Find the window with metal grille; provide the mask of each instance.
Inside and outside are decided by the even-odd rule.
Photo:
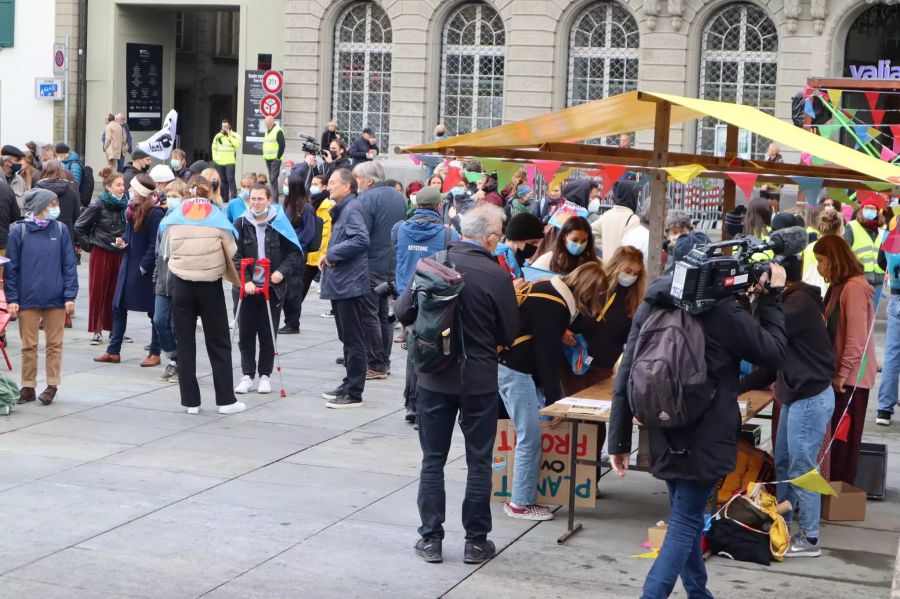
[[[363,129],[368,127],[374,132],[381,152],[387,151],[389,139],[392,50],[392,30],[390,20],[382,8],[373,2],[358,2],[349,7],[337,21],[335,32],[332,114],[338,125],[338,131],[348,144],[360,136]]]
[[[778,40],[775,25],[762,9],[747,3],[735,3],[727,6],[714,13],[703,29],[700,62],[700,75],[699,94],[701,98],[749,105],[774,115],[776,86]],[[699,153],[712,154],[725,143],[720,139],[724,136],[725,127],[716,128],[717,120],[707,117],[698,122],[697,149]],[[750,139],[750,152],[753,157],[763,157],[769,140],[753,134]]]
[[[450,15],[443,32],[440,104],[440,119],[445,125],[450,136],[497,126],[502,123],[502,105],[504,85],[505,31],[502,20],[497,12],[488,5],[478,3],[464,4]]]

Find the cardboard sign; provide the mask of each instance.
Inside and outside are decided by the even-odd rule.
[[[537,480],[536,503],[544,505],[567,505],[572,468],[569,460],[572,440],[570,423],[564,423],[551,430],[548,422],[541,422],[541,441],[542,453]],[[512,493],[516,437],[514,424],[510,419],[498,420],[492,463],[492,502],[507,502],[511,497]],[[580,507],[594,507],[596,503],[596,467],[578,464],[575,476],[576,493],[575,504]],[[597,459],[597,426],[592,424],[580,424],[576,444],[576,454],[578,458]]]

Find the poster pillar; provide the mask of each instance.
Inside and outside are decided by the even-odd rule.
[[[725,215],[734,210],[736,201],[736,183],[729,177],[725,177],[724,182],[723,207],[722,221],[721,226],[722,240],[731,239],[725,227]],[[739,129],[735,125],[727,124],[726,137],[725,160],[730,161],[736,157],[738,151]]]
[[[667,210],[667,173],[661,169],[668,165],[670,123],[671,119],[671,104],[664,101],[656,101],[654,141],[653,152],[649,165],[655,168],[651,182],[650,233],[650,240],[664,239],[664,229]],[[651,251],[648,260],[648,268],[651,281],[662,273],[661,253],[657,251]]]

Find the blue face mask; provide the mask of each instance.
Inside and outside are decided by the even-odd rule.
[[[249,189],[246,189],[242,188],[239,194],[241,198],[245,200],[249,197],[250,193]]]
[[[56,207],[51,207],[48,209],[47,220],[55,220],[59,217],[60,213],[60,209],[57,205]]]
[[[876,220],[878,216],[878,213],[876,209],[867,207],[862,209],[862,216],[864,220],[870,220],[868,221]]]
[[[320,193],[321,193],[321,188],[318,186],[310,186],[309,191],[310,195],[316,195]]]
[[[578,256],[582,254],[585,250],[587,246],[587,243],[580,244],[575,242],[567,241],[566,244],[566,248],[567,252],[574,256]]]
[[[465,195],[466,191],[465,189],[457,187],[455,187],[451,189],[451,194],[455,197],[461,197]]]
[[[181,166],[181,161],[177,159],[173,159],[171,160],[170,161],[170,165],[173,170],[176,171],[180,170]]]

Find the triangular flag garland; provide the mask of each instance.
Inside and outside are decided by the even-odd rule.
[[[867,129],[867,133],[870,139],[875,139],[881,135],[881,131],[880,131],[874,127],[870,127]]]
[[[571,167],[558,171],[550,183],[551,186],[556,185],[562,185],[566,179],[575,169]]]
[[[484,177],[484,173],[480,172],[472,172],[466,171],[464,174],[466,181],[470,183],[476,183],[480,181]]]
[[[826,91],[830,100],[832,105],[838,108],[840,107],[842,95],[843,91],[836,89],[827,89]]]
[[[836,131],[840,129],[842,125],[836,124],[824,124],[822,125],[818,125],[818,130],[820,135],[825,138],[830,138],[834,133]]]
[[[894,151],[886,146],[882,146],[881,151],[881,159],[888,162],[891,162],[897,158],[898,154]]]
[[[850,428],[850,413],[845,412],[842,416],[835,430],[833,437],[836,441],[847,442],[848,440],[848,435]]]
[[[828,196],[834,201],[839,202],[842,204],[847,203],[849,199],[848,193],[845,189],[835,188],[828,188]]]
[[[800,476],[787,481],[800,488],[807,490],[812,491],[821,495],[827,495],[838,496],[833,488],[821,475],[817,468],[813,468],[812,470]]]
[[[552,181],[556,172],[557,172],[562,164],[562,161],[541,160],[535,161],[533,163],[537,170],[541,175],[544,181],[548,183]]]
[[[450,167],[445,175],[442,189],[442,193],[447,193],[460,182],[464,180],[464,179],[459,168],[454,167]]]
[[[826,162],[825,160],[815,156],[813,156],[811,160],[812,165],[817,166],[823,166],[827,163]]]
[[[706,170],[702,165],[693,164],[689,165],[663,168],[668,174],[671,180],[677,181],[683,184],[688,184],[694,179]]]
[[[509,182],[514,173],[522,168],[522,165],[514,162],[501,162],[497,168],[498,191],[504,189]]]
[[[812,206],[816,204],[819,192],[823,188],[824,178],[793,176],[795,177],[790,177],[800,188],[804,195],[806,203]]]
[[[875,127],[880,127],[883,121],[886,111],[882,109],[876,110],[874,109],[871,111],[872,121]]]
[[[602,166],[602,184],[601,197],[606,197],[612,187],[624,174],[627,169],[627,167],[623,165],[615,165],[610,164]]]
[[[749,199],[755,184],[759,176],[757,173],[737,172],[727,172],[727,175],[733,180],[736,185],[744,194],[747,199]]]
[[[873,112],[877,107],[880,92],[876,91],[870,91],[868,92],[864,92],[864,95],[870,108]]]
[[[423,163],[420,156],[415,154],[411,154],[410,157],[411,160],[415,166],[419,166]]]
[[[527,184],[531,187],[534,187],[534,182],[535,178],[536,170],[535,166],[533,164],[529,164],[525,166]]]
[[[857,138],[859,144],[864,144],[868,142],[872,137],[870,133],[871,128],[865,124],[858,125],[852,125],[851,128],[855,134]]]
[[[888,191],[894,186],[890,183],[873,181],[871,182],[866,182],[865,185],[870,189],[877,192]]]

